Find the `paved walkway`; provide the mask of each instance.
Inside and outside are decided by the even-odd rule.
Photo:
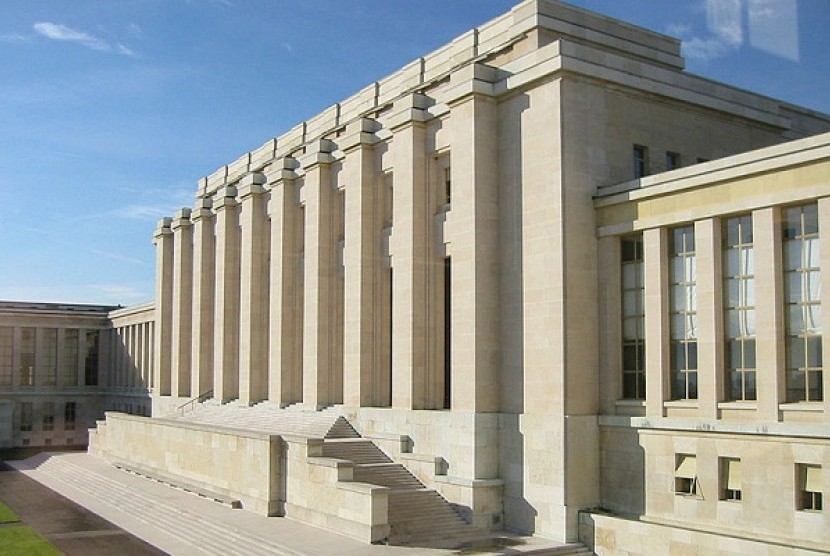
[[[234,509],[200,497],[115,468],[99,458],[83,453],[52,453],[8,463],[24,474],[167,553],[184,556],[211,554],[226,556],[238,554],[253,555],[316,556],[321,555],[356,556],[375,556],[469,554],[525,555],[530,554],[568,554],[570,548],[555,542],[529,537],[501,536],[458,550],[399,547],[371,545],[287,518],[269,518],[244,510]],[[123,549],[105,552],[109,554],[154,554]]]
[[[0,462],[0,500],[20,517],[22,525],[30,526],[68,556],[110,556],[114,554],[123,554],[133,556],[161,556],[165,553],[30,478],[16,471]]]

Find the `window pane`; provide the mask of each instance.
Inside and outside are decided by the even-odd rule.
[[[797,337],[791,337],[787,339],[787,367],[793,369],[804,367],[805,358],[804,351],[804,339]]]
[[[725,221],[726,234],[725,232],[725,244],[727,247],[736,245],[739,241],[739,218],[730,218]]]
[[[746,340],[743,342],[744,364],[744,368],[756,368],[755,344],[755,340]]]
[[[822,377],[822,372],[818,371],[813,371],[808,373],[808,395],[810,401],[818,401],[823,400]]]
[[[739,274],[740,270],[739,251],[736,249],[730,249],[726,252],[725,271],[727,276],[735,276]]]
[[[797,333],[804,330],[803,310],[801,305],[792,305],[788,307],[788,330],[793,333]]]
[[[741,217],[741,239],[742,243],[747,244],[751,244],[753,241],[753,236],[752,219],[750,215],[745,216]]]
[[[729,376],[729,391],[728,395],[730,400],[741,400],[743,395],[742,390],[742,373],[739,371],[731,371],[728,376]]]
[[[673,257],[671,263],[671,281],[675,283],[685,281],[684,261],[682,257]]]
[[[796,370],[790,370],[787,374],[787,399],[792,402],[805,400],[805,375],[804,371]]]
[[[672,364],[672,368],[676,370],[682,370],[687,368],[686,363],[686,353],[684,347],[684,345],[678,342],[672,342],[671,349]]]
[[[624,345],[623,348],[623,368],[632,370],[637,369],[637,350],[636,345]]]
[[[726,341],[725,347],[726,351],[726,360],[729,369],[737,369],[742,367],[741,346],[741,342],[736,340]]]
[[[698,399],[697,386],[697,372],[689,372],[688,375],[688,395],[687,393],[689,399]]]
[[[787,269],[793,270],[802,268],[801,242],[798,240],[791,240],[784,243],[784,264]]]
[[[632,289],[636,287],[636,264],[627,264],[622,267],[623,277],[623,289]]]
[[[697,369],[697,342],[690,342],[687,344],[688,360],[688,369]]]
[[[636,377],[636,373],[623,373],[623,396],[626,398],[637,398]]]
[[[748,371],[744,373],[745,389],[745,400],[757,400],[756,381],[756,372],[752,371]]]
[[[822,366],[822,344],[821,337],[809,337],[806,339],[807,349],[807,366],[814,368]]]
[[[740,337],[739,312],[738,310],[729,310],[726,315],[726,326],[727,336],[733,338]]]
[[[804,254],[804,265],[812,268],[820,268],[820,244],[818,238],[810,238],[804,240],[803,244]]]
[[[804,234],[813,234],[818,233],[818,209],[817,204],[811,204],[803,207],[804,219]]]

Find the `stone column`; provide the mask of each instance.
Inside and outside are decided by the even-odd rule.
[[[667,257],[668,243],[667,231],[662,228],[645,230],[643,234],[644,268],[645,327],[646,347],[646,415],[650,417],[664,417],[664,403],[669,397],[669,326],[668,305],[669,301],[668,280],[668,261]]]
[[[171,396],[172,310],[173,286],[173,237],[170,218],[164,218],[158,222],[154,235],[154,243],[156,247],[156,280],[155,295],[156,305],[155,309],[156,317],[154,364],[154,372],[155,396]],[[81,375],[85,372],[82,366]]]
[[[238,210],[235,186],[225,186],[217,192],[214,207],[216,223],[215,228],[215,317],[214,330],[214,398],[223,403],[236,399],[239,392],[239,319],[240,279],[240,240]]]
[[[451,269],[452,316],[451,339],[452,384],[452,410],[483,412],[498,411],[500,386],[498,373],[500,336],[499,331],[498,189],[497,142],[498,110],[495,98],[474,92],[475,84],[489,75],[481,75],[475,66],[470,91],[450,103],[451,112],[448,124],[451,148],[452,220],[453,231]]]
[[[389,120],[393,135],[393,224],[389,250],[393,253],[392,344],[393,373],[392,406],[404,409],[423,409],[428,407],[427,363],[428,359],[427,342],[428,327],[429,231],[432,227],[428,204],[425,143],[426,133],[424,122],[428,116],[425,110],[429,101],[424,95],[415,94],[396,101],[394,109],[397,113]]]
[[[342,401],[342,368],[335,368],[333,361],[334,302],[336,285],[335,242],[332,229],[334,192],[331,181],[330,166],[334,160],[331,154],[333,147],[330,141],[322,140],[308,145],[306,154],[301,161],[305,171],[304,189],[306,220],[305,229],[303,352],[303,404],[311,407],[318,408]]]
[[[266,399],[268,394],[268,318],[269,314],[268,291],[268,259],[269,233],[266,213],[265,176],[259,172],[244,176],[237,187],[240,201],[241,255],[239,373],[239,397],[242,402],[249,405]]]
[[[283,406],[302,401],[302,367],[303,315],[297,308],[303,304],[297,302],[297,298],[302,299],[300,244],[300,210],[297,197],[295,168],[299,165],[295,159],[286,157],[277,161],[268,168],[267,175],[270,191],[270,199],[268,203],[268,214],[271,220],[270,229],[270,238],[269,349],[269,375],[268,398],[270,402]]]
[[[193,267],[194,271],[193,286],[192,313],[191,389],[190,396],[195,398],[213,389],[213,355],[215,284],[215,260],[214,215],[211,210],[211,199],[199,198],[190,214],[193,225]]]
[[[171,392],[174,397],[185,397],[190,396],[192,336],[193,240],[193,230],[190,209],[185,208],[178,211],[172,221],[173,241],[174,247],[173,280]],[[132,339],[132,329],[128,334]],[[129,345],[131,352],[133,346]]]
[[[363,406],[380,405],[382,392],[387,392],[388,388],[377,369],[378,358],[376,354],[378,347],[376,329],[377,280],[380,267],[380,230],[378,223],[374,152],[376,122],[368,119],[360,119],[347,126],[346,134],[339,142],[341,148],[346,154],[344,166],[345,178],[345,207],[344,266],[346,295],[344,301],[344,405]]]
[[[698,342],[698,417],[715,420],[718,416],[717,404],[723,397],[724,390],[723,337],[723,319],[721,257],[721,232],[719,219],[706,219],[695,222],[695,239],[697,275],[696,288],[697,292]]]
[[[781,233],[778,207],[755,210],[752,215],[756,314],[756,386],[758,419],[765,421],[779,421],[779,403],[786,399],[784,371],[785,365],[783,287]]]

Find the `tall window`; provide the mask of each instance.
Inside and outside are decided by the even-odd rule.
[[[20,409],[20,431],[31,431],[32,427],[33,409],[32,402],[21,402]]]
[[[54,429],[55,409],[55,402],[44,402],[42,411],[43,411],[42,431],[51,431]]]
[[[13,327],[4,326],[0,328],[0,389],[9,389],[12,387],[13,365]]]
[[[57,328],[43,328],[43,344],[40,364],[42,375],[43,385],[49,387],[55,387],[57,380],[57,359],[58,355],[57,348]]]
[[[35,358],[36,342],[35,327],[26,327],[21,329],[20,359],[19,376],[19,383],[21,387],[32,387],[34,383]]]
[[[644,317],[643,245],[641,236],[621,239],[622,309],[622,351],[623,397],[627,399],[645,399],[645,342]]]
[[[745,215],[723,220],[723,278],[725,334],[725,365],[728,383],[726,395],[729,400],[756,400],[756,347],[755,334],[754,263],[753,234],[751,216]]]
[[[85,374],[85,386],[98,386],[98,369],[99,347],[99,331],[95,330],[90,330],[86,332]]]
[[[647,147],[639,145],[633,145],[633,172],[635,178],[642,178],[648,174],[647,168],[648,162],[648,151]]]
[[[66,329],[64,335],[62,386],[67,387],[78,386],[78,377],[79,367],[78,363],[79,347],[79,333],[78,329]]]
[[[676,454],[675,459],[675,493],[686,495],[697,495],[698,491],[698,482],[696,464],[696,456],[689,454]]]
[[[679,168],[681,165],[681,155],[675,152],[667,151],[666,154],[666,170],[673,170]]]
[[[694,230],[692,225],[671,230],[671,279],[671,375],[672,399],[697,399],[697,339],[696,335],[697,311],[696,288],[696,260]]]
[[[64,430],[75,430],[76,414],[76,402],[71,401],[65,403],[64,422]]]
[[[783,215],[784,271],[786,314],[786,379],[787,399],[790,402],[823,400],[822,377],[822,328],[821,305],[819,233],[817,204],[786,208]]]

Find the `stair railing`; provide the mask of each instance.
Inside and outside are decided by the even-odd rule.
[[[176,408],[179,412],[181,416],[184,416],[187,412],[191,411],[195,408],[196,404],[201,403],[209,399],[213,396],[213,389],[201,393],[199,396],[193,398],[182,404]]]

